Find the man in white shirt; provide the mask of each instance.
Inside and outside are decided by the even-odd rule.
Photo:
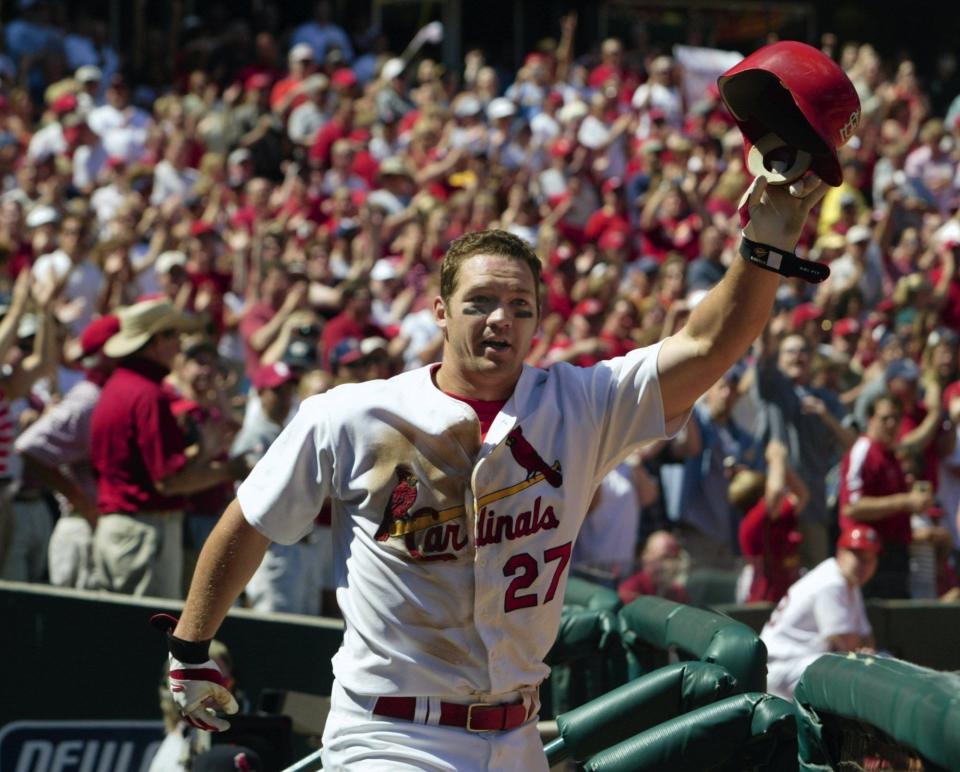
[[[500,230],[469,233],[452,243],[442,262],[434,313],[444,337],[442,362],[390,378],[343,386],[307,400],[241,486],[203,548],[182,618],[169,636],[171,693],[190,723],[213,732],[229,726],[214,710],[238,711],[209,655],[209,641],[273,541],[292,545],[312,530],[319,503],[331,501],[337,600],[346,621],[345,642],[335,658],[332,706],[323,735],[323,769],[548,769],[537,727],[538,685],[550,671],[542,661],[556,638],[572,547],[596,487],[608,471],[645,441],[673,436],[683,426],[696,399],[742,355],[766,324],[781,277],[742,259],[732,265],[721,282],[697,306],[683,329],[659,343],[583,369],[561,364],[544,371],[524,364],[541,318],[540,259],[522,240]],[[749,218],[744,237],[792,251],[809,211],[824,195],[818,181],[798,199],[760,179],[743,199]]]
[[[825,653],[872,650],[874,646],[873,632],[865,610],[861,587],[873,577],[877,567],[878,555],[882,548],[880,537],[871,526],[860,524],[844,530],[838,541],[836,557],[825,560],[791,586],[762,630],[761,637],[768,650],[768,692],[792,700],[794,689],[806,667]]]
[[[31,268],[36,280],[44,280],[51,273],[57,281],[66,281],[62,297],[72,308],[70,326],[73,335],[79,335],[93,319],[97,311],[97,304],[104,285],[103,274],[93,262],[87,259],[88,254],[85,242],[85,227],[82,219],[74,216],[67,216],[63,221],[59,230],[58,249],[38,257]]]

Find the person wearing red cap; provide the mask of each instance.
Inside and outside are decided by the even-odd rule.
[[[260,566],[248,582],[245,591],[250,607],[257,611],[295,613],[316,616],[321,611],[322,579],[332,559],[329,543],[322,543],[322,535],[316,526],[308,536],[292,545],[271,544]],[[296,372],[282,361],[258,367],[251,380],[261,405],[261,410],[248,410],[241,429],[230,449],[231,458],[242,458],[248,466],[253,467],[277,439],[290,418],[298,379]]]
[[[763,628],[761,638],[767,647],[768,661],[767,690],[786,699],[792,699],[794,689],[806,667],[827,652],[873,652],[875,644],[872,628],[866,613],[861,589],[875,574],[882,547],[880,537],[870,525],[857,524],[843,529],[837,544],[837,556],[828,558],[792,585]]]
[[[193,313],[206,315],[217,336],[222,335],[225,325],[225,307],[224,298],[233,288],[234,273],[223,268],[230,268],[230,256],[222,253],[222,242],[219,233],[212,223],[202,220],[196,220],[191,225],[186,272],[192,288],[186,308]]]
[[[924,513],[932,507],[934,502],[931,491],[922,487],[911,490],[896,452],[898,448],[898,429],[901,423],[902,409],[900,402],[888,393],[882,393],[868,405],[866,433],[860,436],[843,458],[839,498],[840,523],[843,528],[851,528],[859,524],[869,523],[882,538],[885,547],[874,582],[867,590],[867,595],[886,599],[909,598],[909,546],[912,540],[911,513]]]
[[[791,315],[791,327],[793,332],[803,336],[809,341],[815,341],[819,340],[820,322],[824,315],[823,311],[820,307],[813,303],[804,303],[795,307]]]
[[[603,205],[589,217],[584,228],[584,237],[590,241],[599,241],[607,232],[614,232],[619,233],[625,237],[630,233],[630,227],[623,213],[623,180],[618,177],[613,177],[604,181],[601,186]]]

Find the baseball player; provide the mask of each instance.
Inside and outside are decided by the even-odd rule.
[[[236,711],[207,654],[208,642],[273,541],[292,545],[307,533],[323,500],[331,500],[337,599],[345,620],[345,638],[334,660],[332,707],[324,734],[323,769],[384,770],[548,769],[537,729],[538,687],[549,671],[543,661],[557,633],[572,548],[595,489],[606,473],[641,443],[678,432],[696,399],[744,353],[767,321],[780,278],[762,254],[737,262],[694,311],[683,330],[657,344],[584,369],[558,363],[547,371],[523,365],[540,319],[540,261],[523,241],[501,230],[464,235],[452,244],[441,265],[441,288],[433,308],[444,337],[442,362],[384,380],[345,385],[308,399],[242,485],[203,548],[181,619],[170,637],[170,690],[186,716],[204,729],[221,730],[229,725],[215,710]],[[744,197],[745,237],[788,263],[803,222],[825,189],[815,177],[796,195],[758,179]]]
[[[824,561],[793,584],[777,606],[761,632],[761,637],[768,649],[768,691],[791,700],[795,687],[807,666],[826,652],[872,651],[874,646],[872,629],[866,614],[861,588],[875,573],[882,542],[876,530],[866,524],[857,524],[844,530],[837,543],[837,555]]]

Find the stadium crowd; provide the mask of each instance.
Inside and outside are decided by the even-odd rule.
[[[436,361],[442,340],[432,315],[440,259],[450,241],[469,231],[498,227],[528,240],[542,258],[547,301],[529,364],[586,366],[672,334],[737,256],[740,198],[748,183],[741,136],[713,86],[691,101],[681,87],[684,73],[669,51],[578,39],[575,15],[562,17],[556,39],[544,40],[510,73],[472,49],[457,72],[435,61],[436,26],[398,57],[384,50],[382,35],[350,36],[330,18],[329,2],[295,29],[254,33],[243,20],[190,39],[166,85],[149,71],[135,83],[94,19],[67,28],[50,0],[21,0],[0,58],[0,291],[7,300],[0,326],[0,510],[2,578],[180,598],[197,552],[241,478],[277,435],[298,401],[343,383],[379,378]],[[832,267],[821,286],[784,280],[767,330],[750,355],[707,392],[681,436],[641,449],[610,473],[598,489],[573,559],[578,573],[618,587],[624,600],[646,593],[686,600],[698,575],[740,576],[739,599],[777,601],[801,572],[830,556],[841,524],[870,523],[885,542],[878,571],[864,593],[881,597],[954,598],[960,534],[960,374],[957,337],[960,332],[960,87],[949,77],[924,85],[910,60],[884,61],[869,44],[838,44],[824,40],[854,83],[864,105],[860,129],[841,153],[844,183],[828,192],[797,250]],[[319,511],[315,533],[296,546],[274,545],[246,594],[252,608],[333,614],[328,511]]]

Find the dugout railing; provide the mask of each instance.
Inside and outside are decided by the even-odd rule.
[[[827,654],[805,669],[794,695],[797,715],[800,769],[804,772],[865,768],[888,769],[922,769],[929,772],[960,769],[960,675],[932,670],[883,656]]]

